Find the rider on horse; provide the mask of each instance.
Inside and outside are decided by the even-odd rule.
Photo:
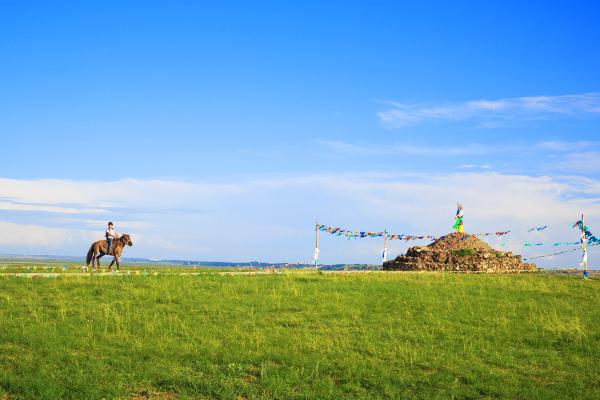
[[[108,250],[107,250],[109,255],[110,254],[112,247],[112,243],[114,239],[118,239],[119,237],[118,233],[117,233],[113,227],[113,223],[112,222],[108,222],[108,227],[105,234]]]

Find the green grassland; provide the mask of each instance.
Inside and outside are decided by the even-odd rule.
[[[600,399],[600,281],[544,274],[496,275],[461,275],[437,273],[286,273],[282,274],[196,275],[163,274],[44,278],[0,277],[0,399],[193,399],[197,398],[262,399],[421,398]]]
[[[0,274],[21,273],[30,273],[34,274],[53,273],[53,274],[91,272],[92,267],[87,268],[82,261],[60,260],[51,261],[42,259],[36,261],[27,258],[21,259],[4,259],[0,257]],[[138,262],[127,262],[123,272],[128,273],[136,271],[152,273],[157,272],[164,274],[174,273],[179,274],[183,272],[220,272],[265,270],[265,267],[260,268],[256,267],[218,267],[198,265],[192,266],[182,266],[179,264],[162,263],[158,265],[154,263]],[[112,259],[104,258],[101,265],[101,272],[106,272],[109,264]],[[113,266],[113,270],[116,270],[116,266]]]

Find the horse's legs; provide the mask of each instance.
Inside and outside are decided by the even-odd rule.
[[[115,256],[114,262],[115,260],[116,262],[118,272],[119,270],[120,272],[120,267],[119,258]]]
[[[97,264],[97,268],[100,269],[100,258],[104,255],[100,253],[95,257],[95,259]],[[96,268],[95,266],[94,268]]]
[[[113,264],[114,264],[116,259],[113,259],[110,264],[108,270],[109,271],[113,270],[112,269]]]

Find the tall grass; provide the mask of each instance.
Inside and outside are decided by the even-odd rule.
[[[600,296],[598,281],[584,281],[569,277],[537,275],[508,275],[382,274],[305,274],[222,276],[217,275],[183,276],[136,276],[42,279],[0,278],[0,392],[9,399],[194,398],[531,398],[600,398]]]

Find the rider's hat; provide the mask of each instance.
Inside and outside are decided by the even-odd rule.
[[[112,222],[108,222],[109,227],[110,226],[114,224]]]

